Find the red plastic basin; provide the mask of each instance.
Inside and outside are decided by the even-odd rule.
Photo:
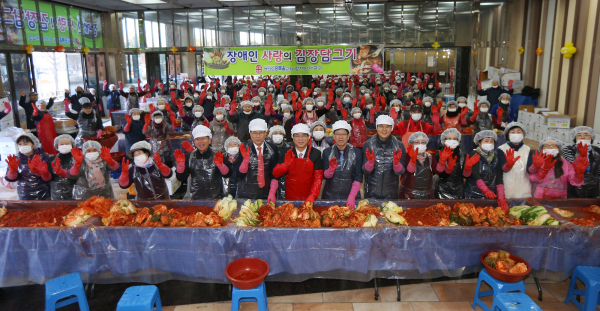
[[[231,281],[232,285],[240,289],[251,289],[260,285],[268,274],[270,270],[269,264],[265,261],[258,258],[249,257],[238,259],[228,264],[225,270],[226,277]]]
[[[489,252],[485,252],[479,257],[484,266],[487,272],[494,278],[500,281],[508,283],[516,283],[524,280],[531,271],[531,267],[528,262],[517,256],[510,253],[510,259],[514,260],[516,264],[517,263],[524,263],[527,267],[527,272],[518,274],[505,273],[491,267],[486,263],[485,263],[484,259]]]
[[[100,143],[102,147],[112,148],[114,145],[118,140],[118,136],[114,135],[110,135],[112,136],[100,138],[94,137],[81,137],[84,142],[91,140],[92,140],[96,141]]]
[[[116,161],[116,162],[121,163],[121,162],[125,156],[125,152],[113,152],[115,153],[111,153],[111,158]]]

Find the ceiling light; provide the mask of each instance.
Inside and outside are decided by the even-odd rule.
[[[146,4],[162,4],[166,3],[165,1],[161,0],[121,0],[128,3],[129,3],[141,5]]]

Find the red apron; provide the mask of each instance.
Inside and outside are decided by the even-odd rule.
[[[407,131],[402,137],[402,141],[406,149],[407,147],[407,150],[409,145],[408,141],[410,136],[417,131],[410,132],[410,125],[411,121],[409,120],[408,122]],[[422,124],[421,127],[420,131],[423,132]],[[421,125],[422,123],[419,122]]]
[[[355,147],[360,148],[362,148],[364,144],[367,140],[368,139],[366,126],[363,118],[357,120],[355,119],[351,120],[352,126],[350,141],[350,144]]]
[[[445,115],[443,124],[445,129],[454,128],[458,130],[459,132],[461,131],[460,120],[461,116],[459,115],[455,116],[457,117],[450,118],[446,116]]]
[[[309,146],[303,159],[294,158],[287,175],[286,180],[286,200],[299,200],[303,201],[307,199],[310,194],[314,177],[314,163],[309,158],[310,152],[312,147]]]
[[[53,119],[50,113],[44,113],[43,119],[36,124],[36,128],[40,142],[44,150],[47,154],[54,155],[58,153],[54,146],[54,140],[57,136],[56,130],[55,128]]]
[[[312,115],[314,116],[310,117],[308,116],[308,112],[304,112],[302,118],[301,122],[309,126],[310,127],[314,122],[318,121],[318,117],[316,112],[314,111],[312,111]]]

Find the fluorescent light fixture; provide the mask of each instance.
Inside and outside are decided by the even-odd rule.
[[[139,5],[148,4],[163,4],[167,2],[160,0],[121,0],[128,3],[130,3]]]

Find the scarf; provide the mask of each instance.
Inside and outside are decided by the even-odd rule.
[[[476,148],[476,152],[480,154],[482,157],[486,159],[488,163],[491,163],[493,160],[495,156],[495,152],[493,152],[493,150],[489,152],[483,151],[479,146]]]
[[[104,175],[100,166],[100,163],[104,160],[99,156],[95,161],[91,161],[85,158],[87,171],[86,174],[88,182],[90,188],[99,188],[104,187],[106,183],[104,177]]]
[[[450,118],[456,117],[456,116],[460,114],[461,110],[460,112],[458,108],[457,111],[453,112],[447,111],[446,116]]]

